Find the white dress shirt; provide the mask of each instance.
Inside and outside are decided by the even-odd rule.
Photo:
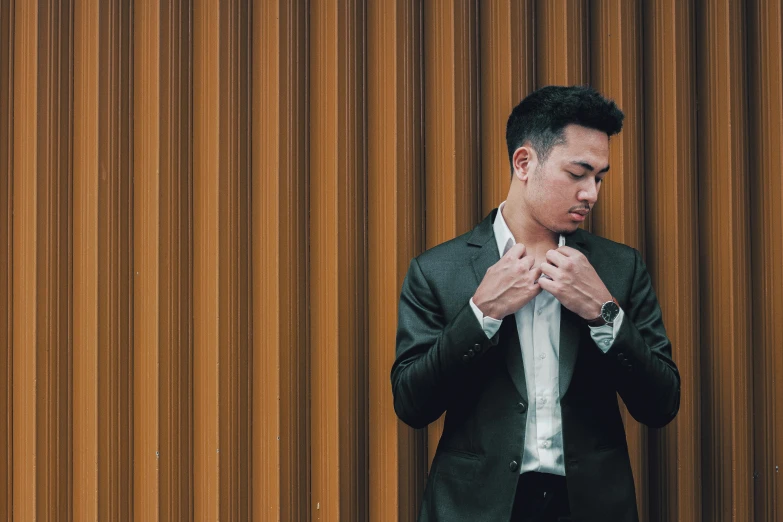
[[[536,297],[514,314],[522,353],[529,405],[527,410],[524,451],[519,473],[534,471],[565,476],[562,429],[562,416],[559,391],[559,350],[561,305],[553,295],[543,289]],[[516,242],[503,217],[505,202],[500,205],[493,227],[499,253],[501,258]],[[612,326],[591,327],[591,336],[603,353],[609,350],[620,327],[624,315],[621,309]],[[482,314],[471,298],[470,305],[488,338],[494,337],[503,321]],[[564,238],[560,235],[560,246],[565,245]]]

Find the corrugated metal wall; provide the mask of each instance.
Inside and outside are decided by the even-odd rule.
[[[390,391],[398,292],[410,257],[468,229],[504,198],[509,176],[503,135],[511,106],[539,85],[590,83],[618,101],[627,114],[626,129],[611,144],[612,171],[588,228],[643,250],[653,276],[684,383],[682,408],[677,420],[663,431],[649,431],[628,418],[627,428],[642,513],[647,521],[783,521],[783,71],[783,16],[780,0],[526,0],[384,1],[2,0],[0,15],[0,520],[238,520],[406,521],[414,519],[439,427],[415,432],[395,420]]]

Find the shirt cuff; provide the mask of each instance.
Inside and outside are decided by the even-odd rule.
[[[470,305],[478,321],[487,337],[490,339],[499,331],[502,321],[488,316],[484,316],[480,309],[475,304],[472,298],[470,300]]]
[[[624,313],[621,308],[612,325],[608,324],[596,327],[590,326],[591,336],[601,351],[605,354],[610,349],[618,333],[624,317]]]

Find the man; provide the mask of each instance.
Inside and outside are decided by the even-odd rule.
[[[680,407],[680,380],[647,269],[636,250],[578,229],[594,205],[609,168],[609,138],[621,130],[624,113],[590,87],[547,87],[530,94],[510,113],[506,133],[513,180],[506,200],[472,231],[429,250],[412,261],[401,292],[395,363],[391,372],[395,411],[411,427],[423,428],[446,412],[445,424],[425,490],[419,521],[536,521],[629,522],[638,520],[632,472],[617,397],[618,391],[634,419],[656,428],[671,422]]]

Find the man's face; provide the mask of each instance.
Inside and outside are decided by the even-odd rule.
[[[572,124],[564,128],[565,143],[555,145],[543,164],[533,160],[527,182],[527,189],[525,197],[531,217],[542,226],[556,233],[570,233],[576,230],[596,202],[602,181],[609,168],[609,138],[605,132]]]

